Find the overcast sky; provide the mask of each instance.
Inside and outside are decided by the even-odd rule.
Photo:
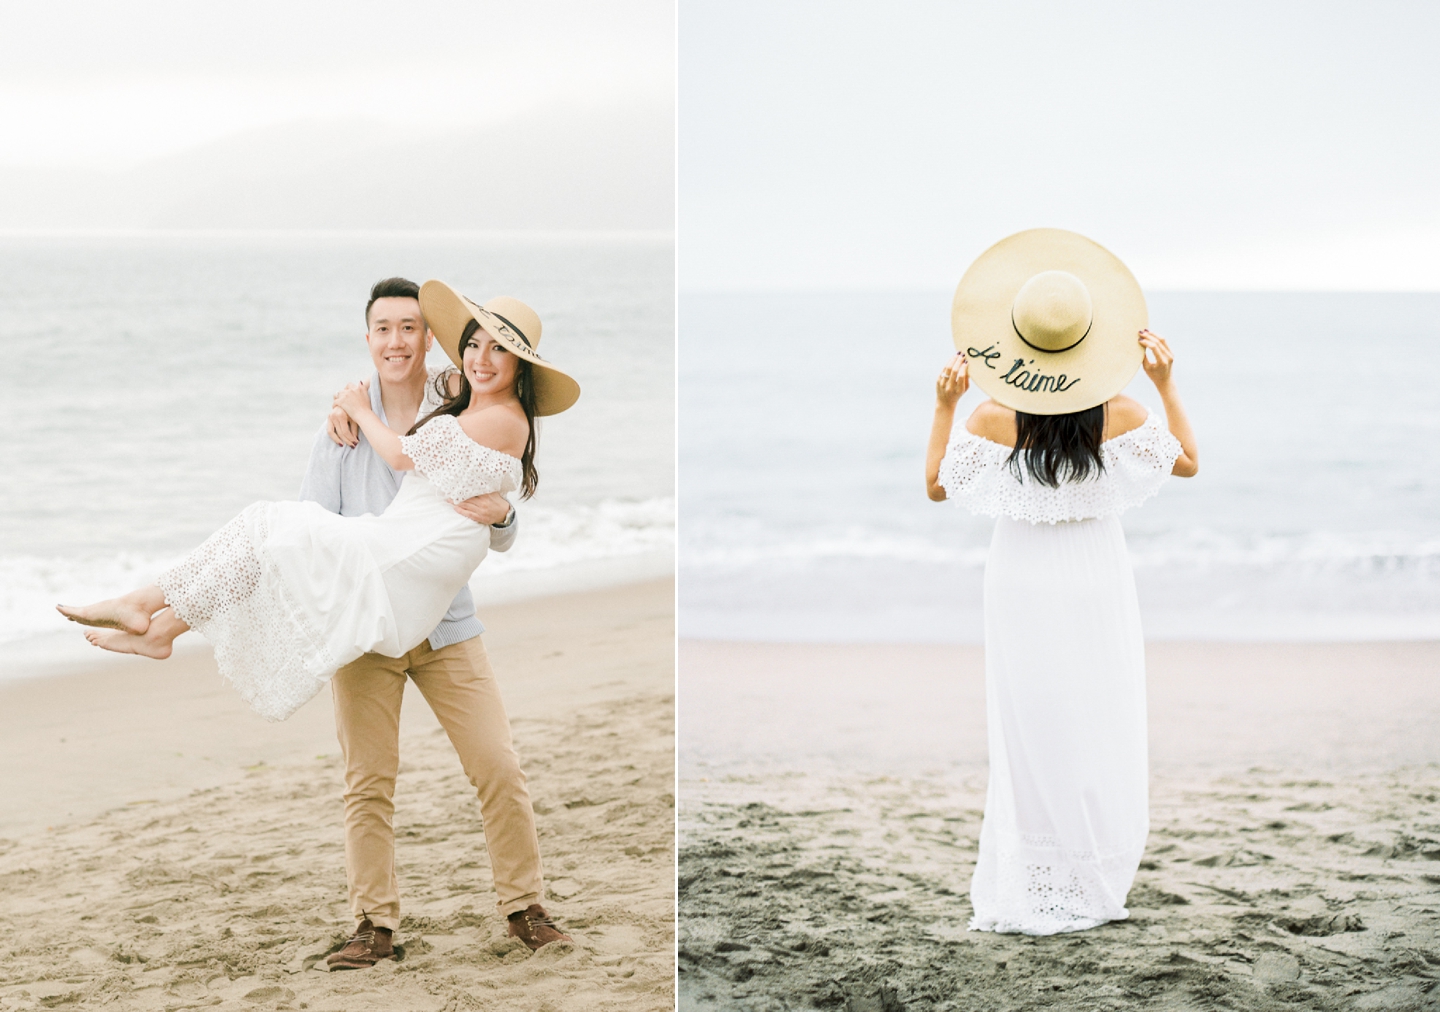
[[[383,119],[426,127],[490,123],[544,104],[609,105],[634,99],[669,102],[674,90],[674,6],[666,0],[608,0],[604,3],[489,0],[377,2],[373,0],[255,0],[197,3],[192,0],[62,0],[39,3],[2,0],[0,8],[6,50],[0,74],[0,166],[125,167],[245,130],[304,119]]]
[[[794,0],[682,0],[680,8],[680,216],[682,289],[949,288],[984,247],[1023,227],[1054,226],[1081,231],[1121,255],[1148,288],[1440,290],[1440,4],[1425,2],[1011,2]]]

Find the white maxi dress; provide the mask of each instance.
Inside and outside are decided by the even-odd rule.
[[[1053,489],[1016,474],[1005,464],[1012,450],[958,428],[943,460],[938,478],[951,500],[997,520],[984,575],[985,651],[989,778],[977,863],[971,884],[972,929],[1038,935],[1085,929],[1129,916],[1124,904],[1148,835],[1148,776],[1144,650],[1135,585],[1119,514],[1157,492],[1182,450],[1153,413],[1140,427],[1102,444],[1103,473]]]
[[[394,501],[378,516],[341,517],[312,502],[254,502],[157,580],[170,608],[214,645],[219,670],[252,708],[270,720],[284,720],[317,692],[341,666],[369,651],[398,658],[427,638],[488,551],[490,528],[458,515],[450,504],[482,493],[512,491],[520,485],[521,461],[470,440],[454,417],[443,414],[400,442],[416,468],[406,473]]]

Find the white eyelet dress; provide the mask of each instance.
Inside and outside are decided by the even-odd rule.
[[[312,502],[258,502],[252,504],[156,581],[175,614],[213,643],[219,670],[251,707],[270,720],[283,720],[311,698],[341,666],[368,652],[400,657],[428,637],[488,551],[490,528],[459,516],[449,504],[488,492],[510,492],[519,486],[521,461],[470,440],[455,417],[443,414],[400,442],[416,469],[406,473],[396,497],[380,516],[341,517]]]
[[[1119,514],[1156,493],[1182,450],[1179,443],[1152,414],[1140,427],[1102,444],[1103,474],[1053,489],[1014,475],[1005,462],[1012,450],[959,429],[940,467],[939,480],[951,500],[997,520],[985,568],[984,587],[986,685],[989,775],[979,854],[971,885],[972,929],[1041,935],[1084,929],[1129,916],[1124,904],[1148,835],[1148,775],[1144,650],[1136,590]]]

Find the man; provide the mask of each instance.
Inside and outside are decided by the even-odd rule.
[[[327,958],[332,969],[359,969],[393,956],[393,936],[400,922],[398,885],[394,869],[393,796],[398,764],[399,713],[407,676],[414,680],[448,735],[479,798],[500,912],[508,918],[508,932],[534,949],[568,937],[560,932],[542,908],[543,881],[533,811],[501,698],[480,637],[483,631],[469,589],[464,588],[430,638],[400,659],[369,653],[340,669],[331,681],[339,740],[345,762],[346,861],[350,903],[358,927],[343,949]],[[370,384],[371,407],[390,429],[402,434],[438,404],[425,358],[433,339],[420,312],[418,285],[401,277],[376,282],[366,309],[366,339],[375,368]],[[382,513],[397,493],[402,475],[379,459],[365,437],[334,412],[316,438],[300,495],[345,516]],[[457,512],[478,523],[491,524],[491,550],[507,551],[517,534],[514,510],[503,497],[492,493],[456,505]]]

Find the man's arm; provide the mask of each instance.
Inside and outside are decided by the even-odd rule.
[[[508,517],[509,523],[503,526],[491,525],[490,550],[498,552],[508,551],[514,543],[518,534],[519,516],[512,506]]]
[[[314,501],[330,512],[340,514],[342,509],[341,478],[340,464],[345,448],[337,445],[330,439],[327,425],[317,433],[307,467],[302,480],[299,497],[303,501]]]
[[[491,525],[490,550],[502,552],[506,551],[515,543],[518,514],[506,499],[498,493],[489,493],[454,504],[456,512],[476,523]]]

